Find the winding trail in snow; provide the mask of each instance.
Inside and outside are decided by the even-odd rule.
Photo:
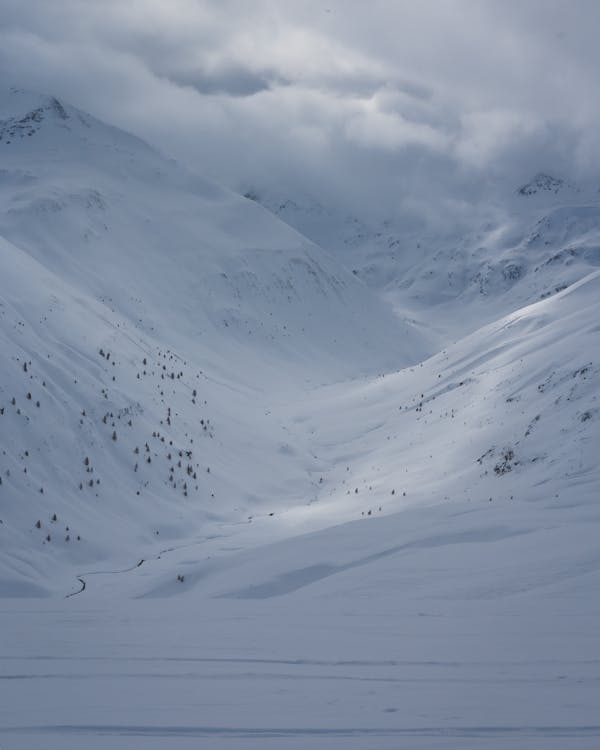
[[[136,563],[123,569],[113,570],[101,570],[89,571],[76,576],[77,580],[82,584],[79,590],[66,594],[64,598],[69,598],[83,593],[86,589],[87,584],[85,578],[90,576],[107,575],[116,575],[130,572],[142,566],[145,562],[159,560],[169,553],[175,552],[185,548],[194,547],[216,539],[222,538],[226,535],[220,534],[209,534],[209,535],[193,541],[167,547],[160,550],[152,556],[147,558],[142,558]],[[247,522],[235,522],[226,526],[245,526]],[[269,518],[274,513],[267,513],[262,516],[263,519]],[[254,515],[253,520],[262,517]]]
[[[81,588],[78,591],[72,592],[66,595],[65,598],[69,598],[73,596],[77,595],[83,592],[86,588],[86,584],[85,580],[81,577],[78,576],[77,579],[81,584]]]
[[[64,598],[69,598],[82,593],[85,591],[87,584],[83,576],[100,575],[107,574],[105,575],[125,573],[140,567],[145,561],[144,557],[134,565],[128,568],[120,570],[104,571],[91,571],[80,576],[77,576],[77,580],[81,582],[81,588],[77,591],[67,594]]]

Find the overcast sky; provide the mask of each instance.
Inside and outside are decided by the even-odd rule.
[[[525,179],[528,173],[544,169],[579,178],[597,172],[600,155],[600,44],[600,1],[591,0],[251,0],[0,0],[0,71],[4,82],[55,94],[105,120],[132,131],[204,173],[230,186],[272,185],[366,203],[427,202],[427,195],[443,195],[448,200],[477,195],[480,184]]]

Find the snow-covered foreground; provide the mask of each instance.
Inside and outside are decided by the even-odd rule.
[[[472,333],[425,359],[431,348],[335,259],[254,204],[198,179],[138,141],[54,100],[13,92],[2,100],[0,133],[6,161],[0,175],[0,345],[0,749],[10,748],[324,748],[596,748],[600,746],[600,463],[600,275],[588,260],[596,238],[594,210],[572,235],[586,238],[584,262],[544,265],[543,285],[533,267],[546,253],[539,242],[527,259],[522,291],[500,290],[490,305],[467,289],[452,305],[432,280],[429,330],[459,330],[460,319]],[[533,240],[512,247],[509,260],[526,251]]]
[[[230,554],[231,536],[189,546],[179,565],[201,565],[205,572],[185,594],[172,598],[121,598],[126,573],[88,579],[89,590],[66,600],[2,600],[1,748],[140,748],[144,747],[301,748],[597,748],[600,741],[599,702],[600,659],[598,649],[600,562],[596,546],[598,513],[593,504],[578,507],[549,500],[538,504],[469,504],[464,502],[355,522],[251,552]]]

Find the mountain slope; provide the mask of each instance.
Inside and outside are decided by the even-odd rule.
[[[280,407],[280,416],[292,429],[291,444],[308,444],[313,455],[314,493],[309,502],[285,509],[264,531],[265,519],[254,519],[263,528],[264,540],[321,529],[318,533],[279,544],[280,552],[266,548],[236,556],[218,551],[223,541],[212,544],[204,538],[128,576],[120,585],[135,595],[179,593],[172,576],[175,568],[185,575],[191,593],[197,585],[209,597],[244,590],[250,597],[280,580],[282,592],[299,590],[358,566],[366,579],[384,551],[391,548],[390,534],[411,538],[419,512],[443,534],[444,523],[458,535],[470,533],[469,519],[455,520],[454,514],[472,514],[485,528],[488,517],[533,535],[551,527],[563,546],[565,574],[574,558],[589,560],[582,570],[597,570],[595,533],[579,538],[572,530],[600,520],[597,493],[600,477],[596,455],[600,437],[600,365],[599,358],[600,272],[596,272],[567,290],[483,328],[416,367],[365,381],[327,386],[305,398]],[[537,569],[554,550],[542,547],[537,550],[522,548],[523,562]],[[253,547],[259,528],[226,532],[243,547]],[[336,541],[343,533],[335,528],[341,521],[357,519],[359,526],[347,534],[362,541],[347,544]],[[506,582],[507,590],[521,590],[521,574],[506,561]],[[374,518],[387,516],[387,525],[368,526]],[[540,576],[540,587],[550,580]],[[256,571],[248,564],[256,559]],[[306,576],[294,573],[306,569]]]
[[[67,281],[114,306],[143,332],[178,338],[212,352],[218,346],[255,351],[262,345],[261,356],[312,363],[308,369],[318,369],[324,359],[323,377],[356,372],[358,363],[370,372],[393,362],[416,361],[420,353],[417,337],[399,327],[370,293],[319,249],[259,207],[192,174],[174,162],[165,159],[138,140],[51,99],[15,92],[4,98],[4,122],[35,122],[25,135],[4,137],[0,234]],[[7,118],[7,106],[20,115]],[[204,343],[215,331],[220,334]]]
[[[129,558],[138,545],[158,544],[157,536],[183,537],[212,518],[239,521],[266,503],[276,508],[292,504],[311,487],[305,465],[309,454],[296,461],[288,451],[284,428],[270,417],[267,404],[273,393],[283,394],[300,384],[334,380],[417,360],[421,346],[413,332],[402,326],[362,284],[338,266],[327,254],[256,205],[199,178],[133,138],[51,98],[11,90],[2,100],[1,251],[4,271],[0,283],[1,340],[4,356],[0,364],[0,428],[2,435],[0,506],[4,592],[29,591],[79,565],[107,557]],[[12,586],[15,579],[29,582],[31,589]]]

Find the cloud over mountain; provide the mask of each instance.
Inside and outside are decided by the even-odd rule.
[[[593,93],[600,58],[593,32],[600,20],[600,6],[584,0],[572,6],[554,0],[509,4],[498,1],[418,4],[408,2],[359,4],[340,2],[218,2],[138,0],[130,3],[60,0],[54,3],[5,1],[0,50],[0,69],[8,82],[62,95],[87,110],[143,135],[163,149],[235,188],[249,182],[285,183],[336,197],[340,187],[355,183],[345,199],[391,210],[461,191],[474,199],[480,194],[482,179],[519,181],[543,169],[585,178],[600,151],[599,106]]]

